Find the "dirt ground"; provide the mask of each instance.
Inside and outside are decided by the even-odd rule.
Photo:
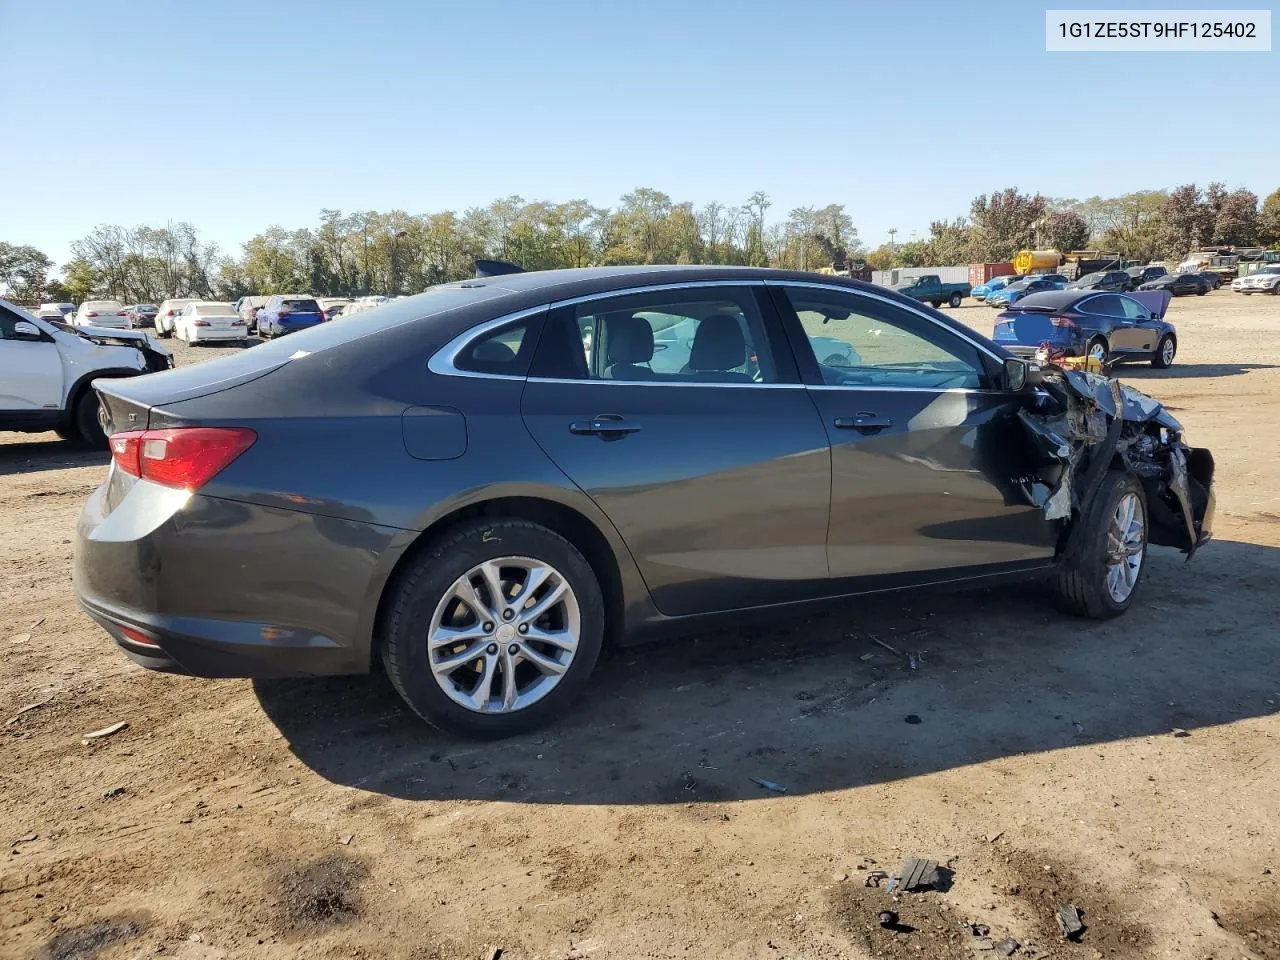
[[[1163,400],[1218,460],[1216,540],[1188,565],[1173,551],[1153,550],[1143,597],[1124,619],[1098,624],[1058,615],[1036,587],[864,599],[817,616],[622,651],[603,665],[587,699],[559,724],[537,735],[487,746],[447,739],[415,721],[381,677],[290,682],[207,681],[152,674],[131,665],[76,607],[70,584],[71,535],[83,499],[104,474],[105,456],[80,454],[52,437],[0,437],[0,856],[0,958],[389,958],[400,960],[727,958],[1001,957],[972,947],[969,922],[1021,943],[1015,957],[1280,959],[1280,298],[1217,293],[1172,304],[1182,346],[1173,370],[1123,369],[1120,376]],[[863,884],[867,873],[917,855],[937,860],[952,872],[948,891],[894,895]],[[1064,902],[1080,907],[1086,927],[1078,943],[1061,941],[1053,916]],[[988,333],[994,311],[972,304],[955,312]],[[92,742],[81,735],[122,721],[127,728]],[[873,640],[918,655],[916,670]],[[176,348],[182,363],[219,352]],[[888,929],[876,917],[885,908],[900,914]]]

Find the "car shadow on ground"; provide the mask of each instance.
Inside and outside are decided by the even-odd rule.
[[[111,458],[106,450],[87,449],[82,445],[61,439],[54,433],[35,435],[41,438],[10,443],[0,443],[0,476],[39,472],[100,465],[105,466]]]
[[[1131,378],[1134,373],[1142,374],[1136,379],[1186,379],[1223,377],[1241,375],[1256,370],[1275,369],[1277,365],[1261,363],[1222,363],[1200,364],[1179,364],[1176,360],[1172,367],[1164,369],[1153,368],[1148,365],[1128,364],[1117,365],[1109,371],[1113,377],[1123,380]]]
[[[1122,619],[1101,623],[1070,618],[1053,609],[1044,590],[1023,585],[961,593],[884,596],[846,602],[822,615],[772,626],[622,649],[600,665],[585,698],[548,729],[497,743],[466,742],[432,731],[402,705],[383,676],[254,683],[259,702],[303,763],[332,782],[402,798],[567,803],[715,802],[768,796],[765,780],[797,795],[880,783],[1003,757],[1139,737],[1164,737],[1280,710],[1280,649],[1270,625],[1280,613],[1280,550],[1225,541],[1210,545],[1188,566],[1174,550],[1152,550],[1142,601]]]

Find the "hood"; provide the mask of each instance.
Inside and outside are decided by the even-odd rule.
[[[165,356],[170,356],[168,351],[144,331],[113,328],[64,326],[64,331],[101,343],[114,343],[124,345],[145,347]]]

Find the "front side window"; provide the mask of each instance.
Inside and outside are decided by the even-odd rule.
[[[573,316],[588,379],[640,382],[751,384],[778,382],[777,368],[767,342],[763,322],[749,287],[727,287],[718,289],[651,292],[586,302],[575,307]]]
[[[1137,321],[1149,319],[1149,313],[1143,305],[1137,301],[1129,297],[1119,297],[1124,315],[1128,319]]]
[[[786,290],[826,384],[890,388],[945,389],[978,389],[984,384],[983,368],[977,349],[959,336],[902,308],[857,294],[797,287]]]

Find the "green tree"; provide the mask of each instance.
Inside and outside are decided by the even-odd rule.
[[[48,272],[53,268],[53,261],[41,251],[31,245],[15,245],[0,241],[0,283],[7,291],[9,298],[18,301],[34,301],[40,297],[46,284]]]
[[[1280,188],[1277,188],[1263,201],[1258,221],[1259,240],[1263,243],[1280,246]]]

